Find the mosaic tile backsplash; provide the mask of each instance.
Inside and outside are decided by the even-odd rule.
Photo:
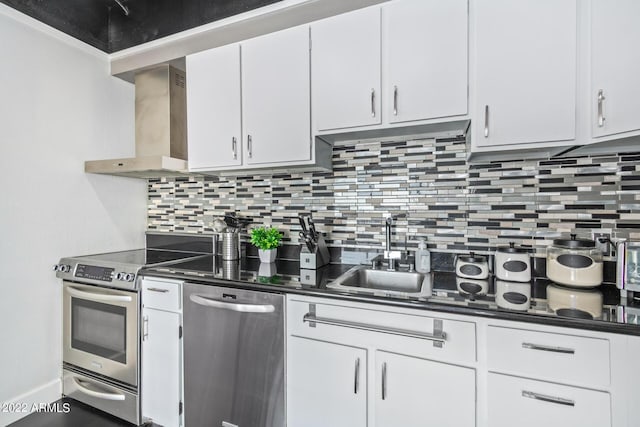
[[[231,212],[253,219],[253,223],[277,226],[284,234],[286,242],[296,243],[299,229],[298,213],[312,214],[318,230],[326,233],[330,247],[381,249],[384,244],[384,220],[389,215],[405,214],[396,221],[393,239],[396,246],[403,247],[406,235],[409,247],[416,248],[418,238],[427,237],[429,249],[443,252],[488,251],[512,241],[542,250],[555,238],[575,233],[590,238],[593,232],[610,233],[614,236],[640,239],[640,152],[543,160],[526,160],[479,163],[468,163],[465,141],[460,139],[427,139],[390,142],[364,142],[335,146],[333,150],[333,172],[272,173],[242,176],[165,178],[148,180],[148,230],[200,233],[211,232],[212,220]]]

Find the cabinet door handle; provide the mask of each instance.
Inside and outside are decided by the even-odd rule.
[[[354,384],[354,394],[357,394],[359,389],[359,380],[360,362],[360,358],[357,358],[355,364]]]
[[[484,120],[484,136],[486,139],[489,135],[489,106],[487,105],[485,105]]]
[[[397,116],[398,110],[398,90],[397,86],[394,86],[393,101],[393,113],[396,117]]]
[[[541,345],[532,343],[523,342],[522,345],[523,348],[528,349],[544,351],[559,353],[568,354],[575,354],[575,350],[570,348],[557,347]]]
[[[375,105],[375,90],[373,87],[371,90],[371,97],[370,95],[371,101],[371,113],[372,117],[374,117],[376,116]]]
[[[236,160],[237,158],[237,141],[236,137],[232,137],[232,147],[233,159]]]
[[[151,287],[146,289],[149,291],[162,293],[166,293],[170,291],[167,289]]]
[[[541,401],[563,405],[570,406],[575,406],[575,401],[569,399],[558,397],[546,395],[534,392],[522,390],[522,397],[528,398]]]
[[[603,109],[603,102],[606,98],[605,99],[604,93],[602,89],[601,88],[598,92],[597,100],[598,102],[598,126],[603,128],[605,120]]]
[[[143,316],[143,325],[142,341],[144,341],[147,339],[149,334],[148,329],[149,320],[148,316]]]
[[[381,391],[381,396],[382,400],[386,400],[387,394],[387,365],[385,361],[382,365],[382,370]]]
[[[250,135],[247,136],[247,141],[248,157],[251,158],[252,158],[252,136]]]

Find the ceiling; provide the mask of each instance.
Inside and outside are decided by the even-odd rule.
[[[108,53],[112,53],[166,36],[277,2],[281,0],[102,0],[0,0],[1,2],[69,35]]]

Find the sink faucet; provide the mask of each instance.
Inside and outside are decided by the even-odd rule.
[[[396,271],[396,260],[402,259],[402,252],[397,250],[393,251],[391,249],[391,243],[392,229],[393,221],[399,218],[407,216],[405,214],[401,214],[394,216],[390,216],[386,218],[385,223],[386,244],[385,246],[384,257],[387,261],[388,266],[387,271]]]

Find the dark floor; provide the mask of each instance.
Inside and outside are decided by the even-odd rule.
[[[9,425],[9,427],[131,427],[134,425],[117,418],[72,399],[63,398],[56,402],[56,406],[52,407],[52,412],[35,412]],[[67,403],[69,411],[64,414],[64,411]]]

